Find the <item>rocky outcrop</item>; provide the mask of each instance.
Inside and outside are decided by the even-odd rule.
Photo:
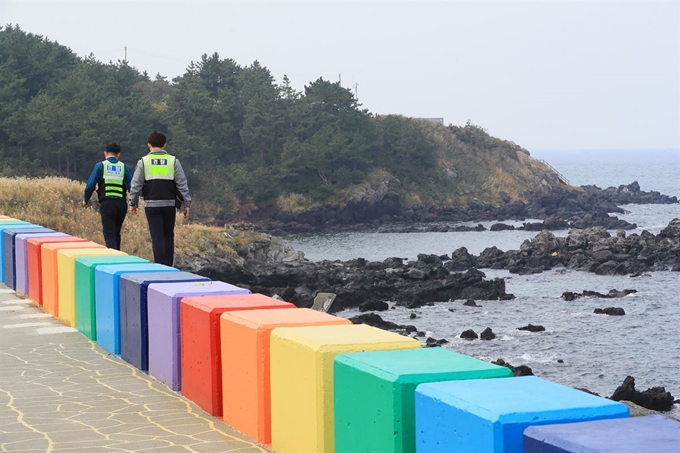
[[[645,230],[641,233],[628,235],[621,229],[613,237],[605,227],[600,226],[581,230],[571,229],[566,237],[558,237],[546,230],[542,231],[533,238],[524,241],[519,250],[502,251],[495,247],[486,248],[476,257],[471,255],[464,249],[459,249],[453,252],[451,262],[444,262],[444,268],[460,270],[467,265],[476,268],[506,269],[513,273],[522,274],[538,273],[560,266],[570,269],[591,272],[601,275],[641,275],[645,272],[663,270],[680,271],[680,219],[674,219],[659,234],[655,235]],[[578,294],[566,293],[563,297],[578,297]],[[622,297],[611,293],[601,297]],[[596,296],[595,292],[587,295]]]
[[[668,411],[672,408],[675,401],[671,393],[666,391],[664,387],[653,387],[641,392],[635,388],[635,380],[632,376],[627,376],[621,386],[615,390],[610,399],[617,401],[626,400],[648,409],[659,411]]]
[[[623,308],[619,307],[609,307],[602,309],[596,308],[593,313],[596,314],[603,314],[611,316],[623,316],[625,315],[625,311]]]
[[[277,210],[269,211],[262,210],[250,220],[258,225],[258,229],[279,235],[297,232],[307,232],[333,229],[380,228],[380,231],[399,232],[430,231],[484,231],[484,226],[449,225],[453,223],[512,220],[541,219],[543,223],[526,224],[519,228],[533,231],[602,226],[608,229],[631,229],[636,226],[609,215],[625,212],[619,205],[625,204],[661,204],[678,203],[677,197],[669,197],[654,191],[646,192],[641,190],[637,182],[615,188],[602,189],[596,186],[583,186],[579,189],[554,186],[549,192],[539,191],[526,194],[526,201],[512,201],[508,198],[503,199],[503,203],[496,206],[480,204],[473,201],[464,206],[446,207],[421,206],[405,207],[398,196],[392,195],[383,187],[352,197],[343,205],[316,206],[298,213]],[[500,229],[513,229],[509,226],[496,226]]]
[[[538,332],[545,331],[545,327],[541,325],[537,325],[527,324],[529,325],[522,327],[516,329],[520,330],[532,332]]]
[[[572,301],[579,298],[583,297],[610,298],[619,298],[627,296],[627,295],[637,293],[637,290],[633,289],[629,289],[621,290],[612,289],[606,294],[600,293],[595,291],[585,290],[582,293],[564,292],[561,297],[567,301]]]
[[[506,367],[510,369],[515,377],[524,376],[532,376],[534,375],[532,370],[529,366],[525,365],[514,366],[504,360],[504,359],[500,358],[495,361],[491,362],[497,365]]]
[[[416,260],[405,263],[399,258],[389,258],[382,262],[370,262],[362,258],[348,261],[333,261],[311,262],[305,259],[303,254],[293,250],[280,239],[265,235],[260,235],[249,241],[235,241],[236,255],[231,257],[218,257],[213,254],[192,255],[185,253],[177,256],[175,265],[180,269],[247,288],[254,292],[278,296],[301,307],[310,307],[317,292],[331,292],[337,295],[330,310],[335,311],[351,307],[362,307],[366,310],[380,310],[386,307],[385,301],[394,301],[397,305],[413,308],[432,303],[459,299],[490,300],[507,300],[515,297],[505,292],[505,280],[498,278],[485,280],[485,274],[473,268],[464,272],[452,272],[444,266],[440,256],[421,254]]]

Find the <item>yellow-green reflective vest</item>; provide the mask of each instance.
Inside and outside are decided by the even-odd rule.
[[[124,163],[119,161],[115,163],[106,160],[102,162],[103,166],[104,193],[104,197],[115,198],[122,198],[124,195],[124,185],[125,167]]]
[[[175,157],[165,153],[163,154],[148,154],[142,157],[146,181],[157,180],[170,180],[174,181],[175,173]]]
[[[175,200],[176,187],[174,179],[175,177],[175,157],[166,153],[150,153],[142,157],[142,161],[144,169],[145,183],[142,192],[142,196],[147,200]]]

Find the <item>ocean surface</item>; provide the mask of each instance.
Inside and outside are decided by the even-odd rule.
[[[680,400],[680,273],[658,272],[635,278],[624,276],[600,276],[589,273],[558,269],[536,275],[518,276],[504,271],[483,269],[488,278],[506,277],[506,292],[516,295],[516,299],[509,301],[477,301],[481,308],[465,307],[461,301],[445,302],[413,310],[396,307],[380,314],[385,319],[403,324],[411,324],[435,338],[446,338],[450,342],[445,348],[490,361],[501,358],[514,365],[529,365],[536,375],[566,385],[585,388],[609,397],[628,375],[636,378],[636,389],[643,390],[655,386],[663,386]],[[421,233],[386,233],[362,231],[291,235],[285,241],[312,261],[361,258],[380,261],[392,256],[413,259],[420,253],[447,254],[462,246],[477,255],[486,247],[495,246],[502,250],[517,249],[524,240],[534,237],[538,233],[525,231]],[[532,156],[546,161],[575,185],[593,184],[602,187],[625,185],[637,180],[642,189],[680,197],[680,150],[591,150],[587,151],[532,151]],[[680,218],[680,204],[668,205],[625,205],[626,214],[618,216],[638,225],[638,233],[645,229],[656,234],[674,218]],[[611,289],[637,289],[636,293],[620,299],[582,298],[568,303],[561,298],[562,292],[590,290],[606,293]],[[498,337],[493,341],[463,340],[458,336],[469,328],[479,333],[489,326]],[[611,306],[622,307],[627,315],[619,317],[593,314],[593,309]],[[534,334],[516,329],[530,323],[542,325],[547,330]],[[346,309],[339,316],[350,317],[359,312]],[[680,417],[680,405],[676,404],[671,414]],[[552,233],[562,236],[568,234],[565,230]],[[488,227],[495,222],[482,222]],[[418,318],[409,319],[412,312]]]

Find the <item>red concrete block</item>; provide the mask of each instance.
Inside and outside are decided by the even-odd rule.
[[[292,304],[259,294],[245,294],[243,295],[191,297],[183,298],[180,305],[181,359],[182,387],[182,395],[191,400],[207,412],[214,416],[222,416],[222,380],[220,338],[220,314],[229,311],[280,308],[296,308]]]
[[[32,238],[27,240],[27,266],[29,278],[28,281],[28,297],[34,302],[43,306],[42,295],[42,245],[48,243],[75,242],[85,242],[87,240],[71,236],[65,237],[46,237]]]

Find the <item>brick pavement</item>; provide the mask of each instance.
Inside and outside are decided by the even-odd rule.
[[[73,329],[62,324],[29,301],[19,298],[9,289],[0,284],[0,451],[30,453],[59,452],[125,452],[268,453],[267,449],[206,413],[196,405],[144,373],[104,350]]]

